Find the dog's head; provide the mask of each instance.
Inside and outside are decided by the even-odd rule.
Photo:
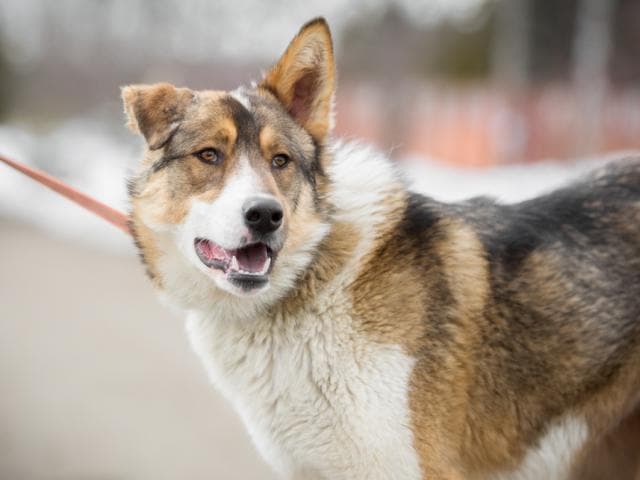
[[[171,247],[160,244],[167,239],[198,278],[188,281],[213,285],[218,289],[238,296],[255,295],[277,286],[286,288],[310,259],[309,250],[319,242],[326,231],[320,190],[324,181],[323,168],[324,146],[331,126],[335,71],[330,32],[324,19],[317,19],[305,25],[292,41],[281,58],[257,85],[232,91],[194,91],[165,84],[127,86],[122,94],[130,128],[143,136],[147,147],[139,172],[130,184],[133,225],[142,254],[152,273],[161,276],[171,275],[157,265]]]

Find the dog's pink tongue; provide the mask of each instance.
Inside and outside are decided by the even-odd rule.
[[[217,245],[212,242],[206,240],[199,242],[198,246],[200,250],[205,256],[209,260],[216,260],[223,261],[228,260],[229,256],[230,256],[228,251]]]
[[[256,244],[237,250],[236,256],[240,269],[249,272],[261,272],[268,258],[267,247],[263,244]]]

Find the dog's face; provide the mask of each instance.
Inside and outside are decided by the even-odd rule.
[[[184,258],[219,288],[236,295],[256,294],[267,290],[277,276],[289,278],[301,266],[292,260],[325,230],[318,184],[322,175],[322,149],[330,128],[335,75],[330,33],[324,20],[316,20],[304,26],[278,62],[258,85],[250,89],[242,88],[232,92],[212,91],[195,91],[166,84],[131,86],[123,88],[123,98],[130,127],[145,137],[147,149],[139,175],[133,180],[130,188],[135,231],[146,230],[151,233],[137,235],[146,263],[153,263],[162,247],[152,245],[154,236],[168,233]]]

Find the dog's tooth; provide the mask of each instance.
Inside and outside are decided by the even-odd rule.
[[[234,255],[231,260],[230,264],[230,268],[233,270],[237,271],[240,270],[238,262],[236,256]]]
[[[267,257],[267,259],[265,263],[261,272],[259,272],[263,275],[266,274],[270,266],[271,262],[271,257]]]

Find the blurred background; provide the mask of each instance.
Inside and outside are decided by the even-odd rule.
[[[143,145],[125,129],[118,91],[122,84],[165,81],[196,88],[231,89],[254,80],[278,57],[300,26],[312,17],[324,15],[332,26],[339,70],[336,135],[373,142],[399,163],[413,187],[445,201],[486,193],[511,203],[551,189],[610,159],[640,148],[640,3],[636,0],[564,0],[560,3],[529,0],[313,0],[302,2],[247,0],[228,2],[206,0],[3,0],[0,4],[0,153],[47,171],[121,209],[127,209],[124,178],[134,169]],[[129,239],[111,227],[0,164],[0,479],[79,479],[272,478],[229,406],[209,386],[203,370],[187,345],[181,320],[171,315],[156,302]]]

